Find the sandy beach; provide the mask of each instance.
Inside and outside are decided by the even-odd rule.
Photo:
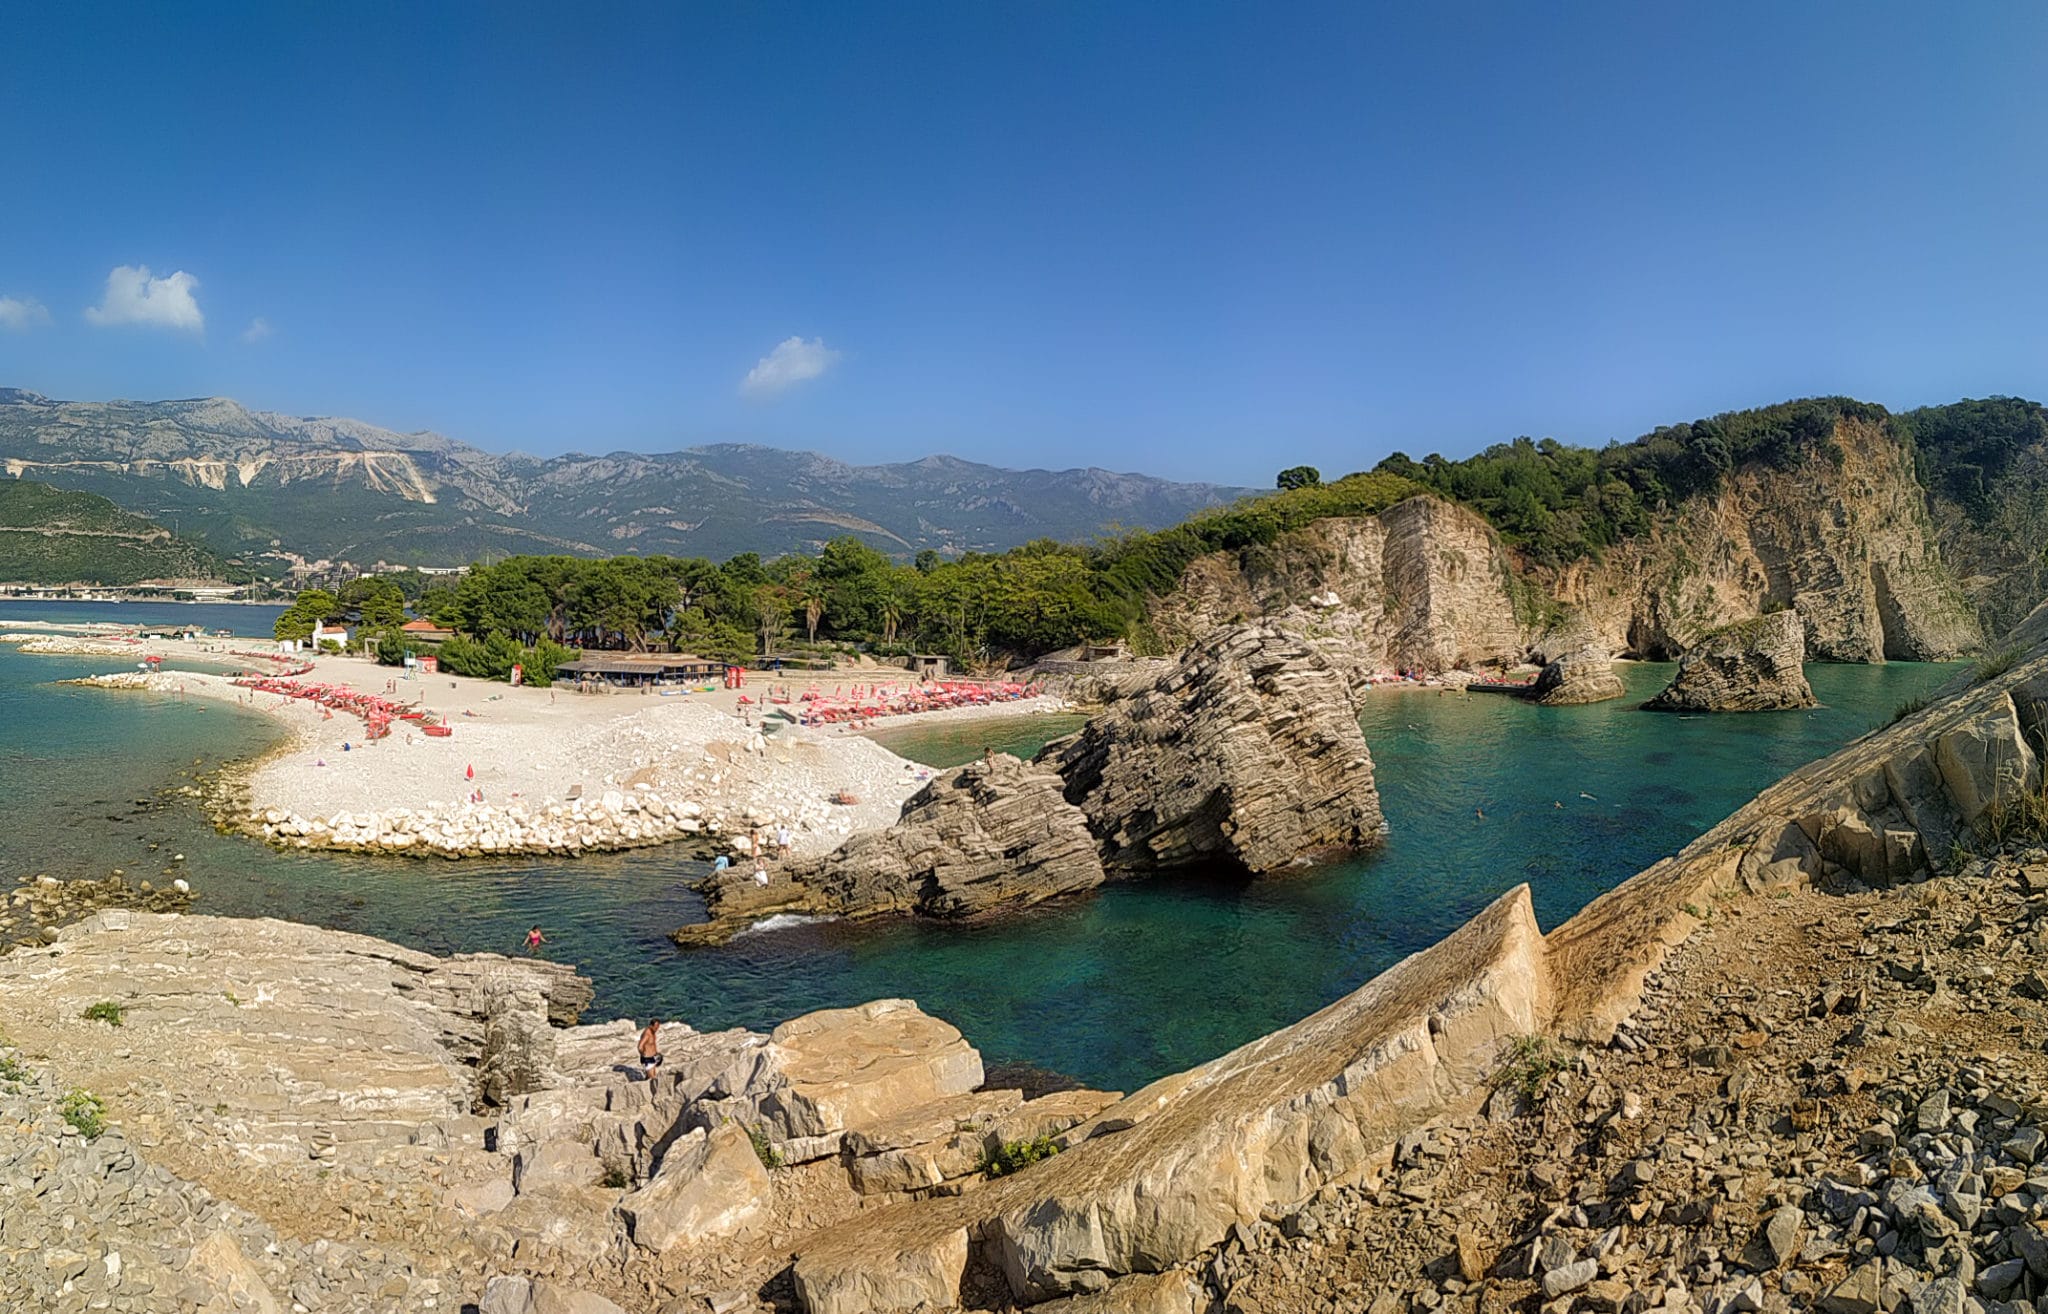
[[[102,685],[237,704],[270,715],[290,730],[288,741],[240,774],[233,814],[223,820],[286,845],[442,853],[587,852],[682,840],[701,851],[730,850],[759,830],[770,840],[787,827],[796,857],[829,851],[854,832],[885,827],[933,772],[842,726],[800,727],[774,717],[762,733],[759,703],[741,704],[739,690],[592,693],[512,686],[448,675],[414,676],[355,657],[316,656],[298,683],[341,687],[429,711],[453,728],[448,738],[430,737],[403,721],[385,739],[369,740],[363,719],[309,700],[241,687],[224,675],[176,669],[182,662],[236,663],[235,648],[258,652],[255,642],[160,640],[130,644],[89,634],[9,635],[26,652],[162,656],[170,668],[152,675],[135,669],[95,678]],[[1012,717],[1065,708],[1057,698],[1036,699],[892,717],[873,723],[892,730],[932,717],[948,720]],[[823,683],[875,679],[865,670],[826,676]],[[759,701],[770,682],[764,677],[743,692]]]

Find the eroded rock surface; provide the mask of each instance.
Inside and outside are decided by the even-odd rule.
[[[1429,672],[1519,657],[1529,634],[1515,607],[1515,569],[1496,532],[1476,513],[1433,495],[1407,498],[1376,516],[1327,518],[1281,536],[1270,545],[1201,557],[1185,573],[1177,591],[1155,603],[1151,622],[1162,634],[1179,643],[1195,641],[1237,617],[1263,616],[1300,635],[1354,682],[1377,671],[1399,668]]]
[[[1623,696],[1624,688],[1607,655],[1597,650],[1581,649],[1560,657],[1546,664],[1533,683],[1529,696],[1532,701],[1549,706],[1576,705],[1608,700]]]
[[[945,919],[972,917],[998,908],[1023,906],[1100,885],[1106,877],[1084,814],[1065,800],[1063,780],[1048,768],[1002,754],[939,774],[905,804],[900,820],[886,830],[858,835],[830,854],[773,871],[769,883],[757,883],[751,864],[741,864],[700,884],[712,920],[677,932],[686,944],[718,939],[754,921],[783,911],[859,918],[898,913]]]
[[[1156,871],[1219,860],[1255,873],[1375,846],[1382,841],[1383,821],[1371,762],[1344,676],[1310,645],[1268,623],[1216,629],[1190,648],[1151,688],[1116,701],[1075,735],[1047,746],[1038,759],[1065,778],[1067,799],[1084,811],[1111,874]]]
[[[1672,682],[1644,706],[1647,710],[1692,712],[1774,711],[1811,707],[1817,703],[1804,673],[1805,631],[1799,614],[1788,609],[1717,631],[1681,657]]]

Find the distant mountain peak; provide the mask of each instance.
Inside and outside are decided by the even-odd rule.
[[[854,465],[820,453],[725,441],[664,452],[569,453],[554,458],[493,454],[429,431],[402,433],[357,420],[258,411],[224,396],[163,401],[52,402],[26,389],[0,389],[0,472],[101,495],[153,519],[170,521],[225,553],[280,551],[346,560],[449,565],[491,552],[618,552],[724,558],[746,550],[772,555],[812,548],[836,533],[851,532],[887,552],[998,550],[1040,537],[1088,542],[1113,521],[1127,527],[1163,526],[1250,490],[1100,471],[1009,470],[940,453],[897,464]],[[635,508],[666,507],[660,522],[648,523]]]

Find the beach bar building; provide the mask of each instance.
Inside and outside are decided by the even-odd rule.
[[[559,676],[570,678],[581,684],[601,684],[622,687],[674,684],[721,677],[725,669],[723,664],[690,654],[636,653],[603,653],[586,651],[580,659],[557,667]]]

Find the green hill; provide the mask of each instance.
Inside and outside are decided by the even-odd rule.
[[[147,580],[186,582],[222,581],[232,577],[228,565],[209,550],[95,495],[62,490],[28,480],[0,481],[0,580],[10,583],[128,585]]]

